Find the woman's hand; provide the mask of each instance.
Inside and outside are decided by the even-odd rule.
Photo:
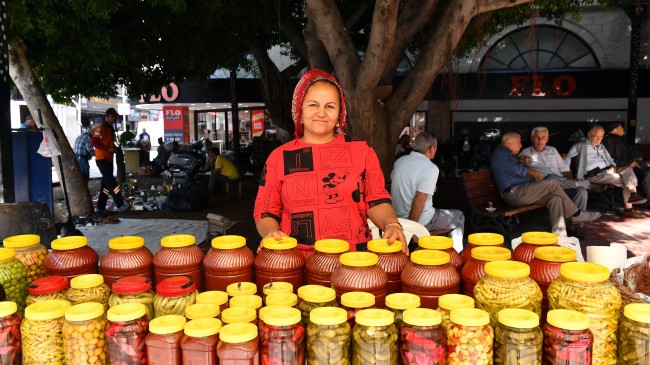
[[[406,240],[403,229],[400,225],[388,225],[385,229],[382,236],[383,239],[387,239],[387,244],[390,245],[395,241],[399,241],[403,243],[402,251],[407,255],[409,254],[408,243]]]
[[[284,237],[290,236],[279,229],[276,229],[271,231],[268,235],[262,238],[258,247],[257,252],[258,254],[263,247],[263,241],[268,238],[272,237],[277,240],[281,240]]]

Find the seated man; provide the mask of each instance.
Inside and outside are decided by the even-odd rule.
[[[158,140],[157,155],[153,160],[152,163],[155,168],[160,172],[165,169],[170,156],[170,152],[165,148],[163,138],[159,136]]]
[[[210,195],[218,194],[226,183],[238,180],[241,178],[239,171],[232,161],[225,157],[220,155],[220,149],[214,146],[210,148],[209,154],[211,170],[209,185],[209,191]]]
[[[431,160],[435,156],[437,149],[437,139],[431,132],[422,132],[417,135],[414,142],[414,148],[411,153],[400,158],[395,163],[391,176],[392,180],[391,189],[392,203],[398,218],[406,218],[418,222],[426,227],[429,231],[441,229],[452,229],[451,236],[455,250],[461,251],[463,247],[463,236],[465,217],[460,210],[453,209],[447,210],[437,209],[432,206],[432,198],[434,194],[439,174],[439,169]]]
[[[632,169],[641,185],[640,192],[646,198],[650,197],[650,166],[650,162],[643,161],[643,153],[634,146],[628,143],[624,138],[625,130],[622,122],[612,122],[607,125],[607,134],[603,141],[603,144],[614,160],[615,164],[620,167],[626,166]]]
[[[600,213],[594,212],[588,212],[577,208],[561,187],[559,181],[552,179],[545,179],[543,174],[519,162],[515,155],[521,151],[521,136],[515,132],[508,132],[503,135],[501,144],[494,151],[491,158],[491,167],[497,190],[508,205],[517,206],[532,204],[545,204],[549,212],[549,216],[552,232],[562,236],[567,235],[565,218],[569,218],[574,223],[593,221],[600,217]]]

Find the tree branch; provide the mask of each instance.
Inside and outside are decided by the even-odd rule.
[[[297,27],[289,20],[287,20],[279,5],[280,1],[276,0],[274,3],[273,10],[276,16],[280,21],[279,31],[286,36],[290,43],[294,45],[303,58],[308,59],[308,55],[309,51],[308,46],[304,39],[302,35],[301,29]],[[262,1],[263,6],[266,6],[267,1]]]
[[[345,24],[346,29],[350,29],[356,25],[357,23],[363,16],[368,9],[370,5],[370,1],[368,0],[362,0],[359,5],[353,13],[346,19],[344,24]]]
[[[313,18],[308,18],[307,28],[304,37],[308,50],[308,56],[307,58],[310,68],[315,68],[327,71],[331,71],[332,64],[323,43],[318,38]]]

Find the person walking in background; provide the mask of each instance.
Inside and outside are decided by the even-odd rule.
[[[142,133],[138,137],[137,142],[140,148],[140,166],[148,166],[150,161],[150,157],[149,156],[151,148],[151,140],[149,135],[143,127]]]
[[[135,134],[131,131],[131,127],[127,123],[126,127],[126,131],[121,134],[119,139],[120,143],[120,147],[123,148],[127,147],[127,143],[135,139]]]
[[[91,143],[92,136],[89,131],[90,123],[89,119],[82,122],[82,127],[81,134],[77,137],[75,141],[74,148],[77,160],[82,173],[87,183],[89,180],[89,174],[90,168],[89,163],[90,159],[94,156],[95,152],[93,147]]]

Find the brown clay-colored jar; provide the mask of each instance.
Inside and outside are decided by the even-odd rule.
[[[383,308],[388,289],[388,277],[384,271],[378,265],[378,255],[368,252],[349,252],[340,256],[340,266],[333,271],[331,280],[332,288],[336,290],[337,300],[340,302],[341,295],[348,292],[362,291],[375,295],[376,299],[376,307]]]
[[[154,276],[154,286],[169,277],[182,275],[187,276],[191,276],[196,287],[199,292],[203,290],[203,277],[202,262],[204,258],[204,254],[199,247],[195,245],[195,239],[194,235],[181,234],[168,236],[161,238],[161,248],[156,253],[153,258]]]
[[[69,280],[77,276],[87,274],[97,274],[99,257],[96,251],[87,245],[88,239],[83,236],[68,236],[54,240],[51,244],[52,250],[45,258],[44,266],[47,276],[57,275],[65,277]]]
[[[127,276],[142,276],[148,278],[153,277],[153,268],[152,263],[153,259],[153,255],[149,249],[144,245],[144,238],[137,236],[123,236],[114,238],[109,241],[109,249],[102,257],[100,261],[101,274],[104,278],[104,282],[111,288],[115,279]]]
[[[331,275],[335,268],[339,266],[340,255],[349,251],[349,243],[343,240],[335,239],[323,239],[315,242],[314,251],[307,260],[305,266],[306,275],[305,276],[306,284],[317,285],[321,285],[327,287],[331,287]]]
[[[418,241],[418,246],[415,251],[424,249],[433,250],[437,250],[445,252],[449,254],[450,258],[450,263],[457,271],[460,274],[464,263],[460,255],[453,247],[453,241],[451,238],[444,236],[427,236],[423,237],[420,237]]]
[[[560,276],[560,267],[563,263],[568,262],[576,261],[577,253],[573,250],[569,248],[563,247],[547,246],[549,247],[539,247],[534,252],[535,257],[530,261],[530,278],[534,280],[539,286],[542,292],[543,296],[541,308],[542,308],[542,315],[540,319],[542,324],[546,322],[546,315],[549,309],[549,305],[547,295],[547,289],[553,280]]]
[[[463,294],[474,298],[474,287],[479,280],[485,275],[484,267],[487,262],[511,260],[511,251],[504,247],[497,247],[490,246],[486,247],[477,247],[472,250],[472,257],[463,267],[461,274],[462,285],[461,286],[461,294]]]
[[[305,258],[298,248],[296,239],[289,237],[283,237],[280,241],[270,237],[263,240],[263,247],[257,255],[254,260],[256,283],[258,288],[262,288],[268,283],[277,281],[288,282],[292,284],[294,293],[296,293],[298,288],[304,284],[304,274]]]
[[[388,294],[397,293],[402,291],[402,286],[401,275],[405,267],[410,261],[408,255],[402,251],[403,245],[401,241],[394,241],[392,244],[388,245],[386,239],[376,239],[368,242],[367,246],[369,251],[378,255],[378,264],[388,276]]]
[[[227,286],[233,283],[242,282],[254,282],[253,264],[254,260],[254,254],[246,245],[246,240],[243,236],[229,235],[216,237],[211,241],[212,248],[205,256],[203,263],[205,275],[205,290],[210,291],[214,290],[221,291],[225,291]]]
[[[420,250],[412,253],[409,264],[404,269],[402,273],[402,288],[403,292],[419,295],[421,303],[420,307],[434,309],[438,308],[438,299],[441,295],[448,294],[455,294],[459,293],[460,277],[457,271],[449,262],[449,254],[445,252],[436,250]]]
[[[504,242],[504,238],[502,235],[494,233],[476,233],[468,235],[468,245],[464,247],[460,254],[462,259],[465,264],[471,259],[471,252],[473,248],[477,247],[492,246],[501,247],[505,247]]]
[[[558,236],[555,234],[547,232],[524,232],[521,237],[522,241],[514,250],[512,256],[513,260],[528,263],[534,258],[534,250],[540,247],[552,246],[558,247]]]

